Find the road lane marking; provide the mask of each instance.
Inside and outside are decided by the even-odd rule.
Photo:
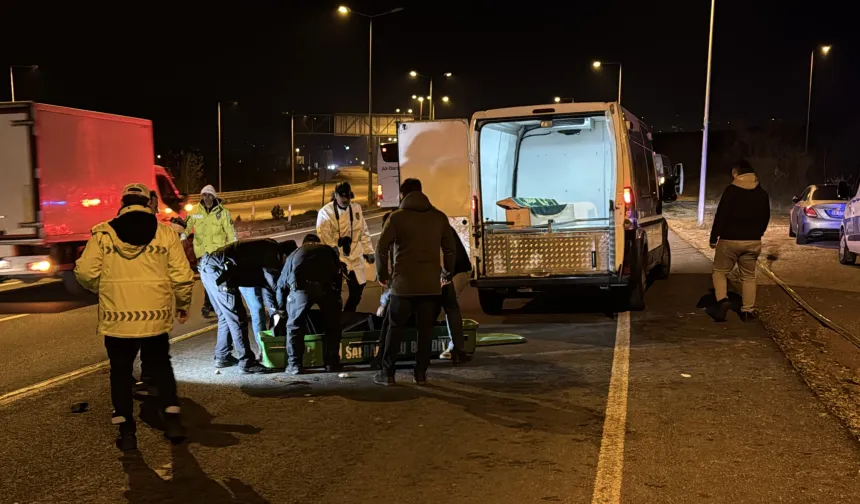
[[[626,426],[629,367],[630,335],[630,312],[618,313],[613,360],[601,443],[592,500],[592,504],[620,504],[623,470],[623,463]]]
[[[59,385],[91,374],[102,369],[109,367],[110,362],[106,360],[42,381],[38,383],[9,392],[0,396],[0,407],[6,406],[21,399],[32,396]],[[217,324],[213,324],[202,328],[176,337],[169,340],[171,344],[177,343],[208,332],[217,329]]]
[[[25,317],[29,315],[30,314],[17,314],[19,315],[7,316],[9,317],[0,318],[0,322],[3,322],[17,319]]]

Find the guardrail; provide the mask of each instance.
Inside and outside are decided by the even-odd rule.
[[[315,179],[310,181],[294,184],[251,190],[224,192],[218,194],[218,197],[225,203],[235,203],[259,200],[283,196],[301,192],[315,185],[317,182]],[[198,204],[201,198],[199,194],[187,196],[187,202],[193,204]]]

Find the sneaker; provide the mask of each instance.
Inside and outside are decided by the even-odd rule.
[[[133,422],[125,422],[119,425],[119,434],[116,440],[116,444],[117,448],[124,452],[128,452],[137,450],[136,428]]]
[[[745,322],[749,322],[754,321],[757,317],[755,313],[756,312],[747,312],[743,311],[739,313],[741,321]]]
[[[259,363],[255,362],[245,366],[241,366],[240,369],[242,373],[247,374],[263,374],[269,372],[269,369]]]
[[[707,307],[705,311],[716,322],[725,322],[727,314],[731,308],[731,302],[726,298],[718,302]]]
[[[181,422],[179,413],[164,413],[164,437],[168,439],[173,444],[181,444],[187,437],[186,430]]]
[[[296,364],[290,364],[286,367],[285,372],[286,374],[294,376],[301,374],[303,370],[301,366]]]
[[[449,350],[445,350],[439,355],[439,359],[444,360],[452,360],[452,352]]]
[[[426,375],[426,371],[423,371],[415,370],[413,374],[413,378],[416,385],[422,386],[426,385],[427,378]]]
[[[396,384],[394,376],[390,376],[383,371],[374,374],[372,379],[374,384],[388,387],[389,386],[393,386]]]
[[[215,367],[220,369],[221,368],[225,368],[234,366],[239,364],[239,360],[232,355],[228,355],[226,359],[221,360],[217,359],[215,361]]]

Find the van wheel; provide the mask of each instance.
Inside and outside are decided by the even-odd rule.
[[[62,271],[60,274],[65,290],[71,295],[76,296],[80,296],[84,295],[88,293],[78,282],[75,276],[74,271]]]
[[[640,257],[636,263],[632,264],[631,275],[628,291],[628,309],[631,311],[640,311],[645,309],[645,302],[644,300],[647,287],[648,264],[647,255],[647,242],[642,239],[640,253]]]
[[[847,243],[847,238],[844,233],[845,232],[840,232],[840,239],[839,260],[840,264],[847,265],[851,265],[855,264],[857,255],[849,250]]]
[[[664,280],[668,278],[670,273],[671,265],[671,251],[669,242],[666,238],[663,245],[663,251],[662,255],[661,262],[655,269],[655,278]]]
[[[481,289],[478,293],[480,307],[485,314],[494,315],[501,313],[504,301],[504,296],[492,290],[485,289]]]

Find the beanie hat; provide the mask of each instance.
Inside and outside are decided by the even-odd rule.
[[[217,197],[217,194],[214,187],[211,185],[206,185],[201,191],[201,196],[207,194],[209,194],[213,196],[213,197]]]

